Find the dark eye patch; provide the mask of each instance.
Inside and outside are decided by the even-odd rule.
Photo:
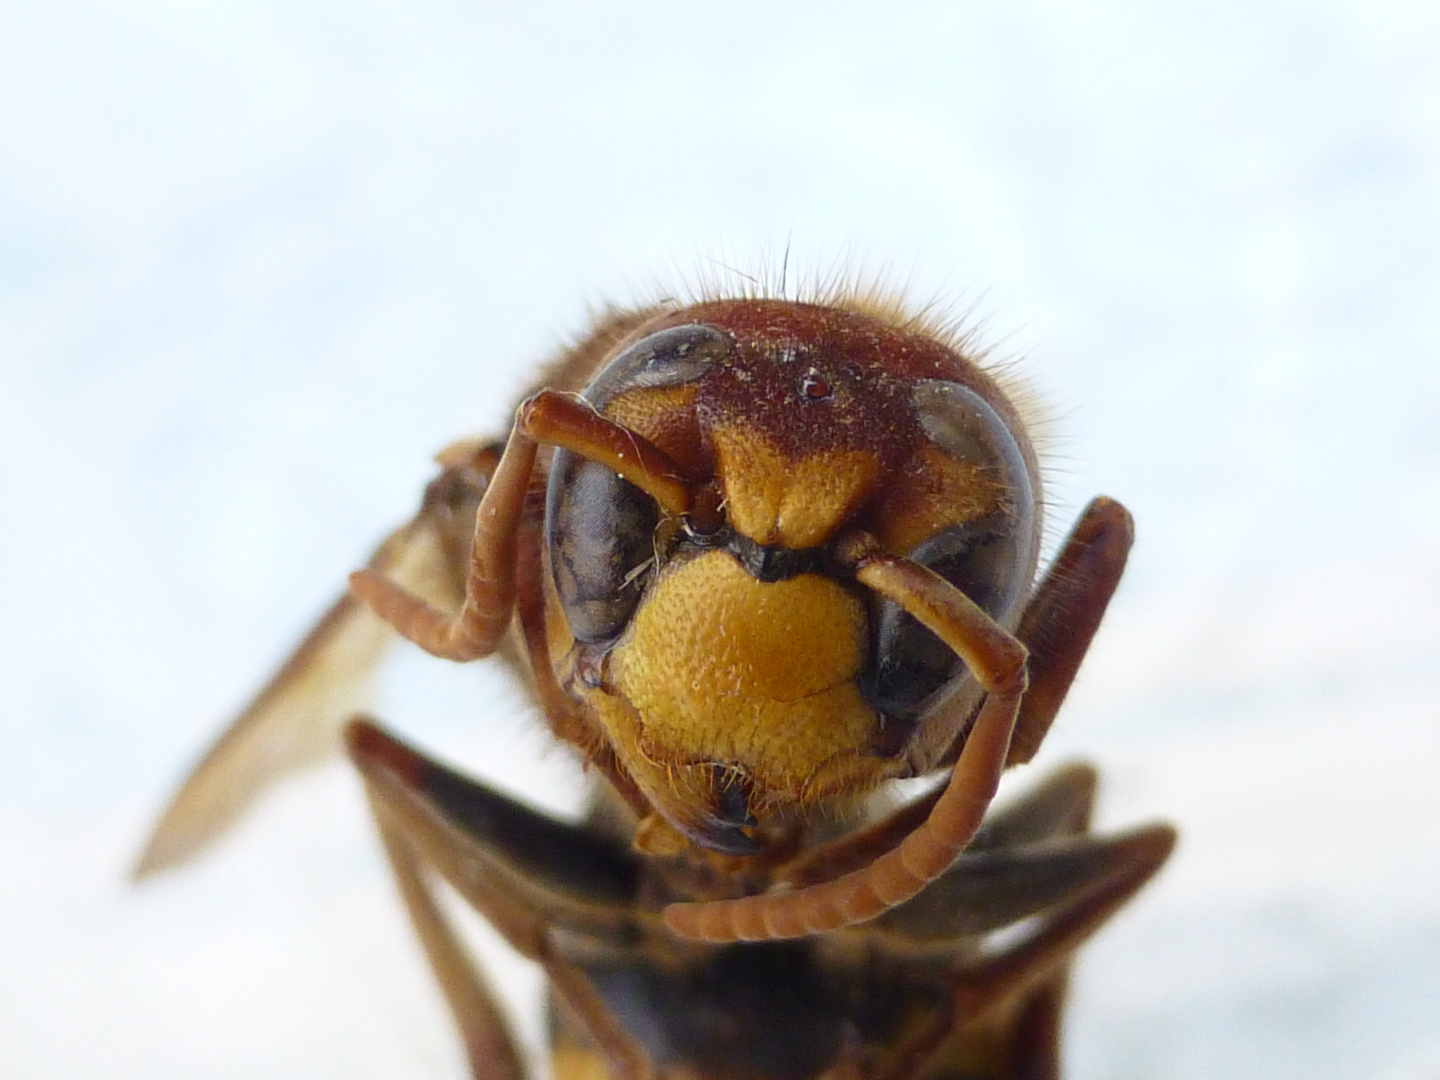
[[[1007,494],[1002,508],[977,520],[960,523],[938,532],[907,554],[911,560],[930,569],[955,586],[995,620],[1005,622],[1020,601],[1035,554],[1035,496],[1023,453],[1004,421],[978,393],[956,382],[923,379],[914,386],[913,397],[922,429],[933,444],[956,459],[978,464],[991,472]],[[952,649],[891,600],[872,598],[871,654],[862,689],[870,702],[889,718],[913,720],[923,713],[935,696],[964,672],[964,664]]]
[[[660,513],[653,499],[606,467],[564,450],[558,450],[553,457],[547,490],[546,541],[558,596],[574,637],[584,643],[609,641],[622,633],[641,597],[646,563],[654,557],[653,540]],[[713,328],[699,324],[671,328],[643,338],[611,361],[583,393],[584,399],[601,411],[613,397],[630,391],[678,386],[696,380],[730,350],[730,339]]]

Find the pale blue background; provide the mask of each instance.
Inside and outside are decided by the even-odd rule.
[[[1140,522],[1133,572],[1045,759],[1092,756],[1107,769],[1106,822],[1172,817],[1184,841],[1164,879],[1086,954],[1067,1043],[1074,1077],[1432,1080],[1440,1075],[1440,20],[1436,6],[1350,2],[897,4],[551,4],[523,14],[485,3],[0,1],[0,956],[0,1073],[8,1077],[458,1077],[461,1062],[368,834],[355,783],[338,765],[283,791],[212,857],[137,894],[121,878],[168,788],[385,529],[410,512],[434,450],[460,434],[498,431],[531,363],[584,323],[585,306],[722,264],[755,269],[792,242],[792,269],[890,268],[921,301],[939,292],[976,312],[1051,405],[1056,525],[1098,490],[1127,501]],[[488,673],[407,656],[391,671],[380,706],[394,726],[512,788],[562,808],[577,801],[568,764]],[[533,1002],[535,981],[504,967],[502,980]]]

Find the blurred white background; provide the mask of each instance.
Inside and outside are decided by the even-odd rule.
[[[1440,278],[1440,7],[1338,0],[1178,3],[715,5],[556,3],[518,14],[499,4],[230,0],[0,3],[0,857],[0,1073],[8,1077],[459,1077],[462,1062],[369,834],[356,784],[337,763],[283,789],[211,856],[138,892],[123,875],[169,789],[384,531],[411,512],[435,450],[457,435],[497,432],[533,364],[585,322],[586,306],[718,265],[755,269],[791,243],[791,270],[891,269],[920,301],[940,292],[976,309],[1003,355],[1016,355],[1054,413],[1056,526],[1101,490],[1127,502],[1140,523],[1132,571],[1043,761],[1088,756],[1106,769],[1105,823],[1170,817],[1183,843],[1162,879],[1086,953],[1067,1044],[1073,1078],[1440,1078]],[[389,671],[379,710],[408,736],[549,806],[576,804],[576,776],[485,664],[458,669],[407,654]],[[507,966],[504,981],[532,1003],[536,985]]]

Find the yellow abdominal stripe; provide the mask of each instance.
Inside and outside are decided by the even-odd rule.
[[[834,581],[808,574],[769,584],[756,581],[726,552],[713,551],[692,560],[662,579],[635,617],[631,634],[612,656],[614,687],[638,715],[641,749],[653,762],[680,764],[707,762],[736,765],[746,772],[760,795],[801,800],[819,780],[823,786],[851,785],[874,768],[862,751],[874,734],[877,719],[853,681],[862,663],[865,623],[861,602]]]

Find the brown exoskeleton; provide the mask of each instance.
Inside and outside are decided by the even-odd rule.
[[[845,293],[817,303],[746,297],[609,312],[550,368],[503,440],[452,445],[414,520],[396,532],[176,796],[142,860],[141,873],[181,860],[228,821],[275,770],[342,728],[354,689],[393,629],[434,654],[463,662],[500,652],[524,674],[551,729],[605,779],[587,822],[566,824],[530,810],[419,754],[362,718],[343,728],[405,901],[462,1032],[475,1076],[517,1078],[525,1071],[498,1008],[433,897],[433,876],[446,880],[550,979],[555,1070],[565,1080],[587,1078],[1054,1077],[1066,971],[1076,948],[1162,865],[1175,837],[1165,825],[1104,839],[1088,832],[1095,774],[1083,765],[1061,770],[1007,809],[985,816],[1004,768],[1031,759],[1059,708],[1120,577],[1133,534],[1128,513],[1106,498],[1091,503],[1038,584],[1041,496],[1036,458],[1020,413],[1000,385],[951,336],[889,304]],[[944,783],[908,805],[879,806],[890,781],[936,774]]]

